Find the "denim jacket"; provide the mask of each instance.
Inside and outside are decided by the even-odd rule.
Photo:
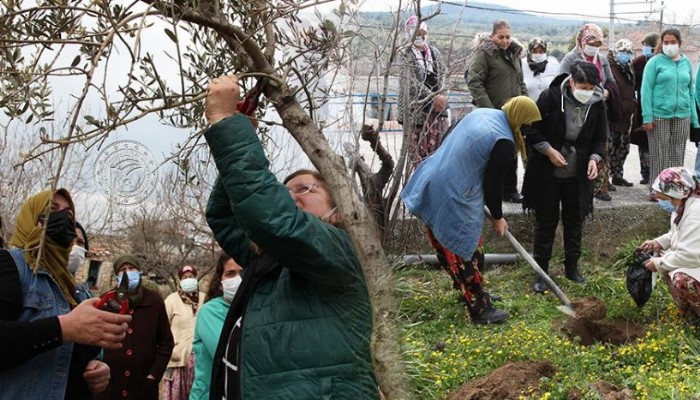
[[[432,231],[438,241],[448,249],[465,259],[471,259],[482,231],[484,212],[484,197],[483,180],[492,149],[498,140],[505,139],[513,142],[513,134],[509,126],[505,112],[501,110],[481,108],[470,113],[460,121],[446,138],[438,150],[422,162],[410,178],[401,194],[402,198],[410,213],[422,220]]]
[[[73,342],[63,344],[59,347],[36,356],[16,367],[0,372],[0,400],[10,399],[15,400],[23,399],[60,400],[64,399],[73,347]],[[18,270],[22,287],[23,303],[23,309],[17,320],[22,321],[31,321],[43,318],[65,314],[70,311],[69,304],[63,296],[58,286],[47,272],[41,270],[34,274],[24,260],[23,250],[14,249],[9,251],[13,258]],[[4,344],[11,347],[11,342]]]

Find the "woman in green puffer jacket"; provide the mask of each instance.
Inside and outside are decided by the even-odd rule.
[[[271,172],[261,144],[249,119],[235,110],[240,91],[235,75],[213,79],[207,97],[206,116],[211,126],[204,134],[219,172],[219,177],[211,194],[207,210],[207,221],[222,249],[240,264],[247,266],[243,273],[243,281],[233,300],[223,328],[212,370],[211,399],[379,399],[379,392],[373,371],[370,347],[372,327],[372,312],[365,280],[348,234],[337,226],[338,216],[327,184],[317,172],[305,170],[294,173],[281,185]]]

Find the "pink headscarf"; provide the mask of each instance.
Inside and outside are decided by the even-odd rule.
[[[410,39],[413,35],[415,31],[418,24],[418,16],[412,15],[406,20],[404,30],[406,37]],[[419,28],[427,33],[427,26],[426,22],[421,22]]]
[[[598,40],[603,41],[604,35],[602,29],[597,25],[592,23],[588,23],[583,26],[579,31],[576,37],[576,44],[578,48],[582,51],[586,44],[590,41],[594,40]]]
[[[598,54],[592,57],[588,56],[584,53],[584,47],[589,43],[587,42],[598,40],[602,42],[604,35],[602,29],[597,25],[593,23],[589,23],[584,25],[579,31],[576,37],[576,46],[580,51],[585,61],[592,63],[597,67],[602,83],[606,80]]]
[[[688,197],[700,197],[700,186],[694,172],[687,168],[683,167],[671,167],[663,170],[655,180],[652,185],[652,189],[673,198],[682,200],[681,206],[678,207],[674,221],[675,225],[679,223],[684,211],[686,201]]]

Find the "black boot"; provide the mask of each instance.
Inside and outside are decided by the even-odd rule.
[[[475,304],[470,310],[471,319],[473,324],[487,324],[500,322],[509,317],[509,312],[504,310],[497,309],[492,306],[490,296],[484,292],[476,300]]]
[[[538,275],[535,281],[532,286],[533,291],[536,293],[544,293],[548,288],[548,287],[544,279],[539,276]],[[535,260],[545,273],[548,273],[548,261],[540,259],[535,259]]]
[[[565,274],[566,278],[572,281],[577,283],[582,284],[586,282],[585,277],[581,276],[578,270],[578,260],[565,260]]]

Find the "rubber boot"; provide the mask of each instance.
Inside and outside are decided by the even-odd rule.
[[[548,287],[544,279],[538,275],[532,286],[533,291],[536,293],[544,293],[548,288]],[[535,260],[545,273],[548,273],[548,267],[549,261],[541,259],[535,258]]]
[[[492,306],[490,296],[484,291],[476,300],[474,305],[470,310],[471,321],[475,324],[487,324],[501,322],[509,317],[509,312],[504,310],[497,309]]]
[[[586,282],[585,277],[581,276],[578,270],[578,260],[565,260],[565,274],[566,278],[576,283],[582,284]]]

